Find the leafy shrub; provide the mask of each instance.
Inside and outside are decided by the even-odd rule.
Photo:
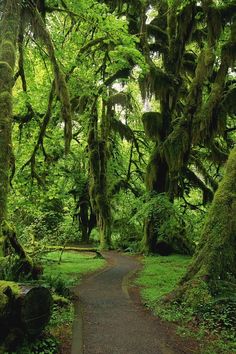
[[[209,303],[200,305],[197,310],[196,317],[199,321],[207,324],[207,326],[213,329],[219,329],[226,328],[231,329],[235,328],[236,318],[236,296],[229,298],[217,298],[210,302]]]
[[[142,234],[138,225],[131,221],[130,223],[130,219],[126,217],[115,221],[113,226],[114,230],[112,237],[113,246],[115,249],[119,248],[124,250],[128,249],[132,249],[133,253],[134,252],[138,251],[140,246],[139,244],[141,240],[142,236]]]
[[[43,277],[43,281],[56,293],[58,294],[66,297],[70,295],[70,291],[68,287],[70,284],[61,276],[60,275],[56,276],[50,275],[48,275]]]
[[[25,341],[25,342],[17,352],[11,354],[57,354],[59,349],[59,344],[57,340],[52,336],[42,336],[36,340],[29,342],[30,341]]]
[[[12,254],[11,255],[4,257],[1,259],[0,270],[0,278],[4,280],[13,281],[23,281],[32,279],[32,276],[36,278],[41,274],[42,270],[41,266],[39,265],[33,270],[38,272],[33,275],[30,268],[34,266],[32,259],[20,259],[18,255]]]
[[[157,236],[157,242],[164,241],[172,247],[173,251],[182,254],[187,254],[191,255],[194,251],[194,244],[193,240],[190,236],[191,224],[186,216],[181,209],[179,203],[173,204],[165,194],[160,194],[152,192],[144,195],[144,197],[140,198],[138,202],[137,208],[137,212],[133,218],[135,219],[148,220],[152,222]]]

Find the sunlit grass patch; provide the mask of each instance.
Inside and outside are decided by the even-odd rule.
[[[191,257],[187,256],[177,255],[174,255],[166,257],[161,256],[145,257],[144,262],[144,268],[140,273],[138,279],[136,280],[136,284],[142,286],[141,293],[144,300],[150,307],[154,309],[155,303],[168,293],[172,291],[185,272],[187,267],[190,263]]]
[[[92,254],[89,253],[83,254],[76,252],[63,252],[60,263],[59,261],[62,252],[58,251],[56,252],[52,252],[47,254],[44,258],[43,264],[44,266],[44,277],[62,277],[64,281],[68,281],[72,285],[80,279],[82,275],[96,270],[103,267],[106,263],[104,259],[97,258]]]

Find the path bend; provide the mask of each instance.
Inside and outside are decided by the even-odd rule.
[[[128,289],[128,280],[141,266],[137,258],[120,254],[116,252],[104,252],[103,255],[108,262],[108,266],[103,270],[98,272],[84,280],[76,290],[79,296],[79,300],[76,306],[76,316],[73,331],[72,354],[176,354],[185,354],[198,353],[195,343],[187,340],[181,339],[175,335],[173,328],[165,324],[155,317],[141,304],[139,296],[130,296]]]

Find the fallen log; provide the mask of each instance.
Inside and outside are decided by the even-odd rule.
[[[103,258],[102,254],[100,252],[97,248],[84,247],[68,246],[47,246],[44,251],[46,252],[59,251],[72,251],[81,253],[88,252],[95,253],[97,257]]]
[[[16,345],[25,337],[30,337],[39,335],[49,321],[51,315],[53,300],[50,292],[47,288],[40,286],[28,286],[15,283],[14,282],[0,281],[0,344],[4,344],[7,348],[13,350]]]

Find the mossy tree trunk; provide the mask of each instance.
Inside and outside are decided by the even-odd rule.
[[[98,229],[99,227],[100,239],[100,249],[108,249],[111,245],[111,208],[107,185],[107,173],[108,151],[107,145],[110,132],[110,112],[105,102],[104,101],[100,121],[100,129],[98,129],[98,122],[97,99],[92,110],[92,114],[90,122],[90,127],[88,143],[89,150],[90,170],[90,186],[89,190],[92,207],[96,214]]]
[[[2,224],[7,218],[7,201],[9,189],[9,179],[11,166],[12,146],[12,91],[16,51],[16,43],[18,35],[18,30],[20,21],[20,2],[13,0],[6,1],[0,24],[0,31],[1,35],[0,44],[0,224],[2,230]],[[2,245],[5,243],[2,240]]]
[[[203,230],[201,240],[193,260],[186,274],[183,278],[175,295],[180,301],[186,301],[193,306],[199,304],[199,301],[207,301],[213,296],[220,294],[223,285],[236,283],[236,221],[235,217],[236,213],[236,148],[234,148],[230,154],[226,167],[225,174],[215,194],[213,202]]]
[[[153,193],[153,192],[158,193],[167,193],[169,188],[169,175],[168,166],[165,160],[160,154],[158,144],[153,151],[149,163],[147,167],[146,176],[146,188],[148,192]],[[144,234],[142,242],[142,251],[146,253],[150,252],[155,254],[156,250],[156,246],[158,237],[158,231],[156,226],[158,222],[156,219],[155,213],[151,216],[146,218],[144,222]]]
[[[38,276],[37,272],[38,272],[37,268],[27,256],[23,248],[18,241],[15,232],[7,222],[7,203],[9,190],[11,167],[11,162],[13,161],[12,138],[12,118],[13,114],[12,109],[12,89],[14,81],[14,71],[16,59],[16,44],[19,33],[19,28],[21,16],[21,1],[7,0],[5,4],[0,22],[0,31],[1,35],[0,44],[0,232],[1,238],[0,253],[4,256],[13,250],[19,257],[21,264],[22,273],[29,275],[30,274],[34,277]]]
[[[146,186],[148,192],[163,193],[168,195],[173,200],[174,180],[171,176],[169,164],[163,149],[164,143],[172,129],[171,125],[173,113],[175,112],[179,89],[178,80],[180,73],[181,62],[183,54],[188,37],[182,39],[181,47],[176,31],[177,23],[176,9],[179,3],[175,0],[167,12],[167,3],[161,1],[159,5],[159,10],[160,16],[163,16],[163,20],[160,24],[160,29],[167,34],[167,46],[163,58],[163,66],[166,78],[175,76],[176,80],[175,89],[173,86],[163,82],[162,87],[159,87],[159,93],[155,92],[153,93],[159,96],[160,112],[156,118],[156,124],[152,128],[153,119],[148,119],[145,124],[150,125],[149,132],[151,138],[156,143],[147,167],[146,176]],[[158,222],[154,217],[145,220],[144,226],[143,251],[148,252],[156,252],[156,246],[158,238],[158,231],[155,226]],[[154,64],[150,58],[150,53],[146,53],[147,59],[150,65],[150,72],[151,76],[153,71],[157,73]],[[192,29],[191,16],[188,20],[190,34]],[[157,76],[156,80],[160,80]],[[155,91],[155,84],[153,88]]]

